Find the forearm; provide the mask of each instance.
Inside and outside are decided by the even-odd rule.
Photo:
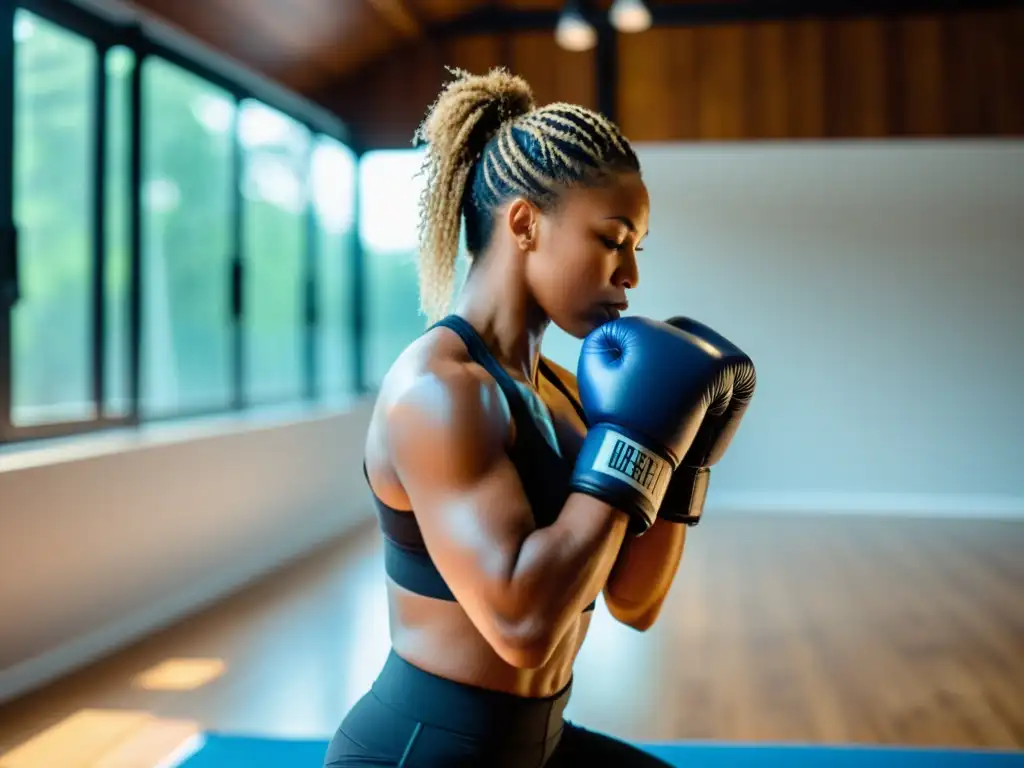
[[[553,647],[582,610],[599,595],[609,576],[626,534],[627,518],[625,514],[591,496],[577,493],[570,496],[556,522],[549,526],[535,530],[524,540],[514,567],[509,586],[516,595],[515,603],[528,607],[524,614],[524,633],[547,647]]]
[[[605,592],[609,609],[618,619],[632,623],[638,620],[660,605],[666,596],[678,570],[684,550],[688,527],[659,519],[643,536],[625,540],[611,571]]]

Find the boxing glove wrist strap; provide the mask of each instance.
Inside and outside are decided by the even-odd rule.
[[[630,531],[635,534],[643,533],[651,526],[656,518],[672,476],[673,465],[666,456],[646,445],[638,435],[632,435],[629,430],[609,424],[597,424],[590,428],[577,460],[572,482],[573,488],[601,499],[627,513],[631,517]]]
[[[670,522],[696,526],[702,516],[710,478],[710,468],[704,467],[681,466],[676,469],[665,495],[658,515],[660,519]]]

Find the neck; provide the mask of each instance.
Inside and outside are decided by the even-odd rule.
[[[535,382],[544,332],[550,321],[535,304],[527,291],[522,259],[513,254],[503,255],[496,253],[485,256],[480,264],[472,268],[455,307],[455,312],[466,319],[482,337],[492,352],[503,365],[520,374],[530,383]]]

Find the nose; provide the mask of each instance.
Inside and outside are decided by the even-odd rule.
[[[617,267],[613,280],[614,284],[624,290],[628,290],[636,287],[639,282],[639,271],[635,255],[632,249],[622,250],[622,257]]]

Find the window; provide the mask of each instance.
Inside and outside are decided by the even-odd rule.
[[[334,119],[262,82],[191,58],[188,51],[75,3],[26,0],[0,6],[0,78],[0,442],[77,434],[105,427],[321,397],[330,400],[355,393],[359,368],[354,279],[361,255],[356,218],[358,159],[335,134]]]
[[[415,176],[424,157],[421,150],[388,150],[370,152],[363,156],[359,170],[360,196],[360,229],[364,248],[366,289],[368,295],[366,353],[366,378],[369,385],[378,384],[403,348],[424,330],[424,317],[419,311],[418,281],[415,260],[417,244],[418,203],[423,177]]]
[[[131,194],[129,161],[130,157],[130,128],[131,78],[136,63],[133,51],[119,45],[107,51],[105,63],[107,90],[106,119],[106,182],[104,208],[105,239],[104,266],[104,414],[108,416],[126,416],[129,411],[130,376],[129,363],[129,312],[131,253],[130,213]]]
[[[233,250],[232,129],[236,104],[229,94],[160,58],[146,58],[143,72],[142,307],[142,413],[149,416],[228,408],[232,399],[231,353],[232,329],[229,271]]]
[[[19,8],[15,15],[14,221],[19,230],[19,261],[21,300],[12,308],[12,424],[17,427],[94,418],[92,359],[94,325],[92,318],[94,146],[96,121],[94,92],[98,55],[92,42]]]
[[[241,184],[244,203],[243,257],[245,265],[244,303],[246,402],[251,403],[283,401],[302,397],[304,389],[305,290],[307,234],[308,167],[311,138],[305,128],[284,115],[255,101],[243,101],[239,124],[239,136],[245,156]]]
[[[419,200],[424,178],[418,174],[423,158],[422,150],[383,150],[366,153],[361,160],[359,172],[360,194],[360,227],[364,251],[367,300],[366,361],[366,380],[370,386],[378,384],[402,350],[425,330],[425,317],[420,311],[416,258],[418,246]],[[467,267],[463,243],[460,252],[454,284],[457,290],[464,279]]]
[[[356,234],[354,225],[356,182],[356,161],[354,153],[344,145],[331,138],[320,136],[313,151],[310,181],[313,207],[316,213],[317,251],[315,275],[317,291],[318,322],[316,339],[318,392],[326,396],[351,393],[355,388],[353,360],[355,330],[352,323],[352,261]]]

